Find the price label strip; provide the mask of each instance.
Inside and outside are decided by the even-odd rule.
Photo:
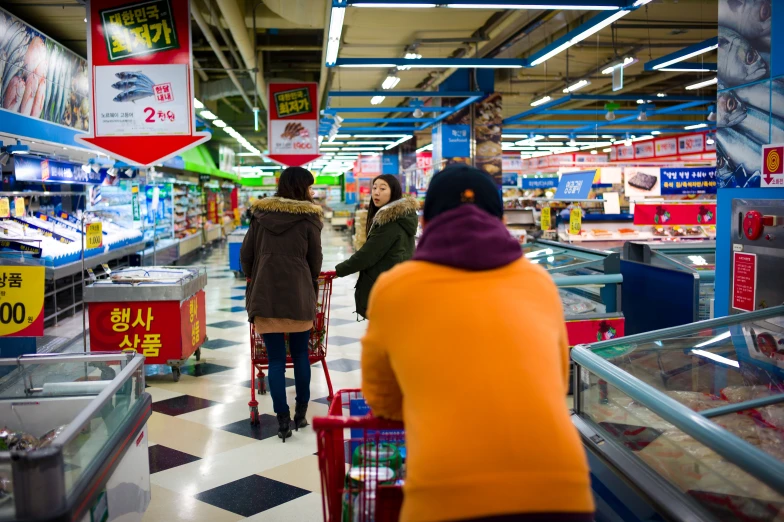
[[[45,268],[41,266],[0,266],[0,337],[7,336],[17,336],[26,337],[43,336]]]

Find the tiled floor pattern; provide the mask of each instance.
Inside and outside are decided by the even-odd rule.
[[[310,427],[299,430],[284,444],[276,437],[277,425],[269,395],[257,395],[261,416],[261,426],[250,426],[248,404],[250,396],[249,330],[244,308],[244,282],[236,280],[228,269],[228,250],[217,247],[201,261],[208,268],[207,305],[207,341],[202,348],[203,365],[185,367],[180,382],[174,383],[168,367],[147,367],[147,391],[153,396],[153,412],[149,425],[152,500],[144,521],[232,522],[240,520],[285,522],[322,520],[322,511],[315,434]],[[356,322],[353,298],[355,278],[337,279],[333,289],[327,363],[334,389],[360,387],[360,339],[366,328],[365,322]],[[324,270],[330,270],[351,253],[348,237],[325,228],[323,238]],[[326,414],[328,389],[320,363],[312,370],[310,416]],[[287,370],[287,397],[293,409],[295,395],[293,370]]]

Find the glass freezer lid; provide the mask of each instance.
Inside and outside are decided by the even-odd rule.
[[[709,252],[698,252],[678,254],[668,254],[669,257],[695,270],[715,270],[716,258],[715,251]]]

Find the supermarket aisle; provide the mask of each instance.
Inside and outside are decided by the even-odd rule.
[[[269,395],[258,396],[262,425],[252,428],[249,422],[248,402],[250,391],[249,332],[244,306],[245,282],[235,278],[228,268],[228,250],[224,247],[216,249],[200,263],[208,266],[207,307],[207,334],[209,338],[202,351],[207,363],[201,376],[194,376],[193,366],[185,369],[179,383],[173,382],[168,368],[148,370],[147,391],[152,394],[154,412],[149,424],[152,500],[144,521],[228,522],[246,519],[256,521],[316,521],[322,518],[315,435],[310,427],[295,433],[284,445],[276,435],[277,425]],[[355,278],[336,280],[333,291],[328,359],[334,390],[360,386],[360,340],[366,323],[357,323],[354,315],[353,290]],[[326,227],[323,234],[324,270],[331,269],[351,254],[348,235],[336,233]],[[328,390],[321,367],[313,367],[311,389],[312,399],[307,416],[326,414]],[[289,404],[294,405],[293,371],[288,369],[287,380]]]

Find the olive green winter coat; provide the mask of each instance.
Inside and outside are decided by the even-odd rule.
[[[374,218],[365,244],[351,258],[336,266],[337,277],[342,277],[359,272],[359,277],[355,290],[356,312],[363,317],[367,317],[367,308],[371,289],[379,276],[399,263],[409,260],[413,256],[418,221],[417,212],[420,205],[414,198],[404,197],[379,209]]]

